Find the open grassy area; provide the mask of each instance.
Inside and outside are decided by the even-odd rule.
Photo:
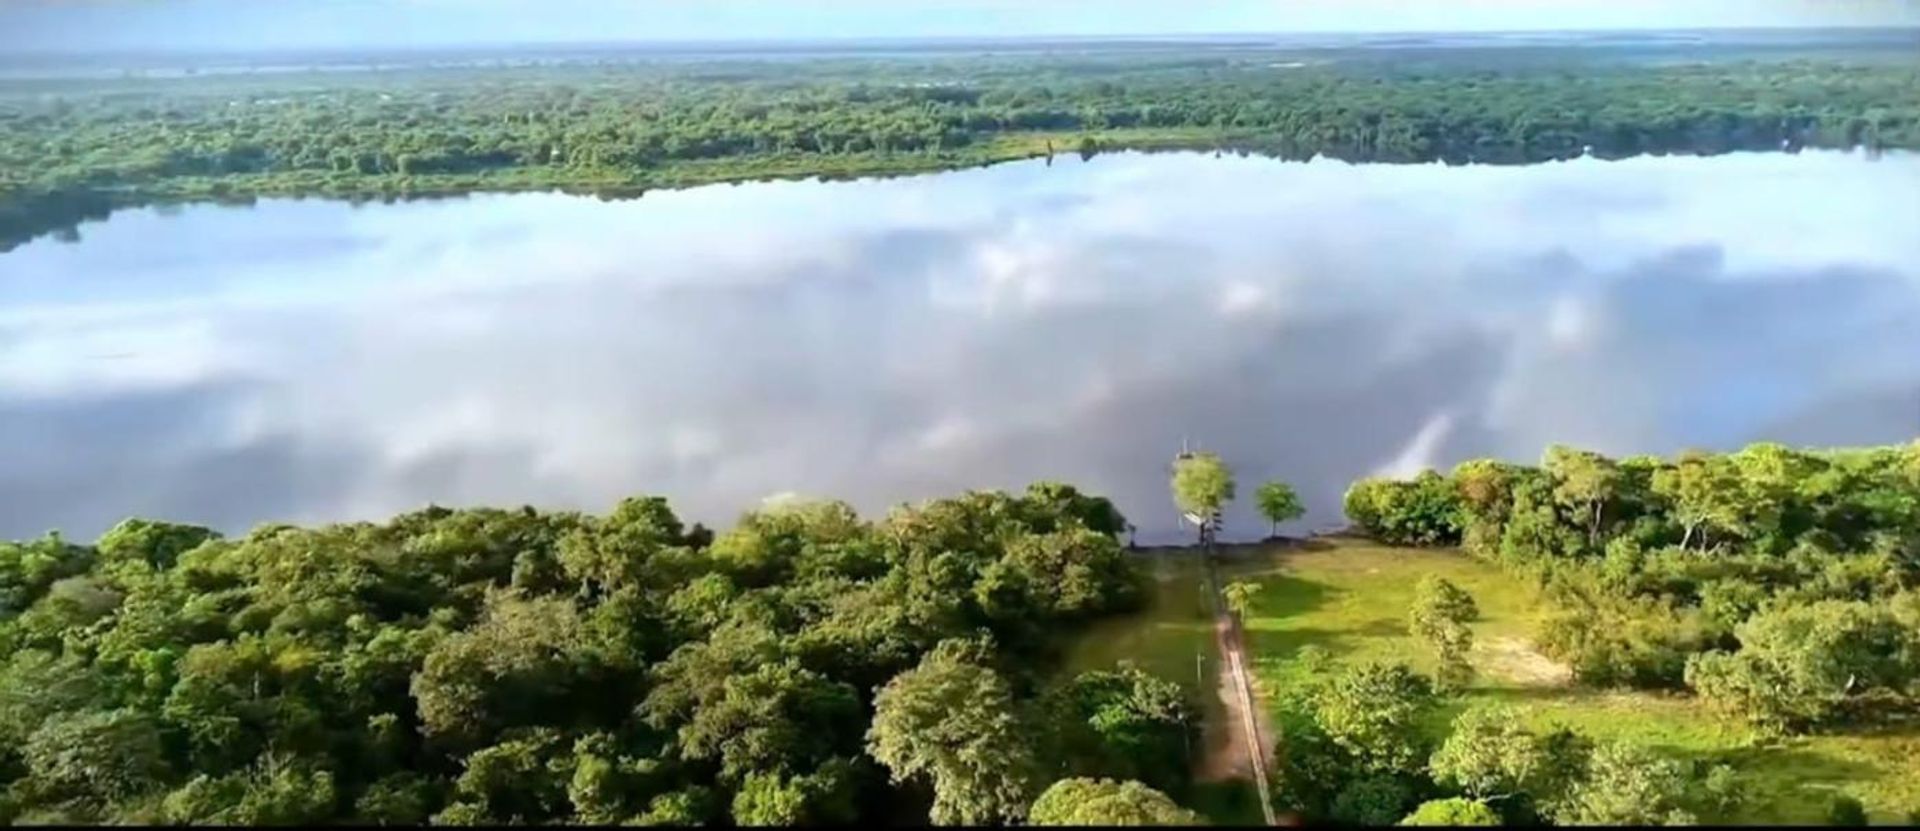
[[[1156,675],[1190,686],[1216,669],[1210,610],[1204,588],[1204,573],[1200,559],[1182,552],[1143,554],[1142,568],[1152,576],[1146,606],[1141,613],[1098,621],[1074,641],[1065,655],[1064,670],[1069,674],[1110,667],[1125,659]]]
[[[1753,797],[1742,816],[1703,819],[1768,823],[1821,823],[1833,793],[1848,793],[1862,800],[1876,823],[1906,823],[1909,811],[1920,810],[1920,725],[1758,743],[1743,726],[1717,718],[1688,696],[1584,689],[1569,685],[1561,668],[1534,652],[1526,641],[1540,602],[1530,587],[1489,566],[1450,551],[1392,548],[1357,539],[1326,539],[1295,549],[1272,547],[1243,552],[1225,569],[1226,579],[1251,579],[1264,585],[1245,624],[1258,682],[1269,692],[1290,682],[1287,663],[1302,646],[1317,645],[1344,659],[1403,659],[1431,671],[1433,660],[1406,632],[1406,616],[1415,583],[1425,574],[1438,573],[1473,594],[1482,612],[1472,658],[1479,676],[1451,713],[1482,700],[1499,700],[1517,707],[1537,728],[1562,723],[1593,736],[1637,741],[1685,756],[1730,763],[1750,782]]]

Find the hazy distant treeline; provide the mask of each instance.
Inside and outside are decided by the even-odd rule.
[[[355,73],[11,84],[0,103],[0,246],[76,221],[108,205],[162,199],[267,194],[370,194],[561,186],[614,190],[777,175],[882,173],[950,167],[1037,154],[1129,146],[1235,147],[1300,158],[1321,154],[1355,161],[1520,163],[1574,157],[1835,147],[1920,148],[1920,62],[1878,61],[1853,65],[1821,60],[1689,64],[1500,62],[1432,63],[1266,61],[1198,55],[1128,61],[1033,57],[636,64],[616,66],[427,69]]]

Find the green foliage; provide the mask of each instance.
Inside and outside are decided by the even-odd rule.
[[[719,761],[722,779],[737,782],[752,772],[799,772],[811,770],[834,756],[858,750],[849,740],[860,728],[860,704],[856,691],[846,683],[834,682],[791,661],[784,664],[763,664],[748,674],[724,677],[720,696],[697,711],[692,720],[679,731],[678,738],[683,758],[699,761]]]
[[[1687,669],[1687,682],[1706,699],[1744,716],[1758,726],[1779,730],[1815,725],[1834,719],[1848,702],[1877,691],[1901,692],[1920,675],[1920,631],[1896,618],[1890,607],[1856,601],[1823,600],[1804,605],[1775,606],[1750,617],[1735,629],[1741,648],[1735,652],[1716,651],[1694,656]]]
[[[1215,453],[1190,453],[1175,461],[1171,487],[1175,504],[1184,511],[1207,517],[1235,498],[1235,484],[1231,470]]]
[[[1277,535],[1278,525],[1298,518],[1304,515],[1305,509],[1294,489],[1287,483],[1280,481],[1273,481],[1262,484],[1256,491],[1255,500],[1260,514],[1270,522],[1270,534]]]
[[[1828,821],[1831,826],[1864,827],[1869,823],[1863,806],[1858,799],[1845,795],[1838,795],[1831,801],[1828,811]]]
[[[1436,654],[1439,664],[1439,681],[1448,686],[1460,686],[1471,677],[1472,670],[1467,657],[1472,648],[1473,636],[1469,623],[1478,618],[1478,609],[1470,595],[1442,577],[1427,575],[1417,584],[1409,618],[1409,632]]]
[[[1199,741],[1199,716],[1185,689],[1178,684],[1147,673],[1126,662],[1113,669],[1082,672],[1050,694],[1046,714],[1047,725],[1058,734],[1050,756],[1060,760],[1063,771],[1074,776],[1136,780],[1163,791],[1179,794],[1187,786],[1190,772],[1188,762],[1194,744]]]
[[[1506,798],[1519,793],[1545,794],[1543,778],[1551,771],[1543,743],[1522,725],[1514,711],[1498,707],[1481,707],[1467,710],[1455,719],[1451,732],[1431,758],[1429,768],[1436,781],[1444,786],[1457,789],[1476,799]]]
[[[1920,80],[1910,55],[1858,63],[1816,54],[1797,60],[1729,60],[1712,50],[1684,61],[1640,60],[1634,50],[1423,50],[1418,58],[1361,49],[1313,49],[1301,66],[1275,71],[1273,50],[1210,45],[1203,49],[1072,51],[1072,55],[837,56],[831,59],[568,62],[537,67],[413,67],[370,73],[212,73],[180,78],[10,79],[0,109],[0,248],[123,205],[165,200],[320,194],[374,196],[563,187],[614,194],[720,180],[919,171],[1048,154],[1054,144],[1090,155],[1124,147],[1234,148],[1299,160],[1319,155],[1355,161],[1517,163],[1571,158],[1863,146],[1872,149],[1920,146],[1920,125],[1910,93]]]
[[[1221,587],[1221,594],[1228,608],[1237,615],[1244,617],[1252,607],[1255,599],[1262,589],[1262,584],[1243,580],[1235,580]]]
[[[145,714],[129,709],[88,711],[54,715],[29,736],[19,752],[29,777],[30,789],[39,800],[53,802],[76,800],[103,805],[141,792],[159,782],[168,772],[158,726]]]
[[[1424,471],[1410,482],[1375,478],[1362,479],[1351,485],[1344,498],[1345,513],[1362,531],[1380,541],[1398,545],[1429,546],[1454,544],[1460,541],[1462,506],[1457,489],[1447,479],[1432,471]]]
[[[1595,748],[1587,765],[1586,777],[1572,786],[1565,800],[1552,809],[1552,817],[1558,824],[1585,825],[1685,825],[1694,823],[1694,816],[1682,808],[1690,783],[1688,772],[1681,763],[1658,755],[1649,750],[1624,743],[1606,743]]]
[[[320,824],[335,813],[335,790],[330,772],[305,770],[276,758],[267,760],[259,767],[221,777],[199,775],[165,797],[160,812],[166,823],[186,825],[297,826]],[[399,794],[384,792],[371,793],[368,816],[407,817],[417,821],[425,818],[418,804],[403,805]]]
[[[1437,702],[1429,682],[1402,663],[1366,663],[1343,668],[1311,693],[1310,705],[1316,724],[1329,740],[1351,758],[1351,768],[1370,775],[1392,776],[1400,774],[1417,775],[1423,770],[1429,747],[1422,723]]]
[[[1071,778],[1056,782],[1039,795],[1028,813],[1028,824],[1038,826],[1182,826],[1202,824],[1198,816],[1176,804],[1166,795],[1138,782],[1106,779]]]
[[[769,506],[719,538],[684,526],[661,499],[626,499],[607,515],[429,508],[384,522],[307,529],[271,524],[234,540],[185,526],[129,520],[89,547],[50,538],[0,548],[0,688],[0,820],[11,822],[232,824],[684,824],[722,821],[840,823],[899,818],[919,794],[885,795],[885,774],[862,756],[870,728],[903,716],[899,705],[963,673],[950,732],[908,735],[936,761],[926,778],[950,796],[940,816],[1018,817],[1031,798],[1037,684],[989,668],[1014,665],[1038,674],[1078,624],[1137,603],[1140,579],[1110,533],[1125,524],[1107,501],[1045,482],[1021,496],[980,492],[903,509],[876,526],[835,502]],[[1098,751],[1126,763],[1128,775],[1177,779],[1191,714],[1178,692],[1122,672],[1081,713]]]
[[[936,824],[981,824],[1022,819],[1032,795],[1034,761],[1029,729],[1017,711],[1010,685],[994,670],[975,663],[964,642],[948,641],[935,648],[917,667],[898,676],[875,696],[873,724],[868,733],[868,752],[890,770],[894,783],[925,779],[935,794],[931,817]]]
[[[1763,442],[1729,454],[1686,453],[1671,461],[1642,456],[1619,461],[1567,447],[1550,448],[1537,468],[1480,460],[1459,465],[1447,481],[1456,501],[1464,548],[1540,584],[1553,607],[1543,620],[1536,643],[1586,682],[1674,688],[1684,684],[1768,730],[1802,729],[1829,723],[1868,701],[1890,704],[1910,701],[1920,670],[1889,614],[1920,581],[1920,487],[1911,446],[1805,452]],[[1369,533],[1397,543],[1421,541],[1410,531],[1422,482],[1361,481],[1348,494],[1349,513]]]
[[[1397,824],[1404,826],[1497,826],[1502,824],[1502,817],[1483,801],[1459,798],[1448,798],[1424,802]]]

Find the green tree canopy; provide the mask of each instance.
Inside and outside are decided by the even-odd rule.
[[[1462,684],[1470,677],[1472,670],[1467,658],[1472,648],[1473,636],[1469,623],[1478,618],[1477,606],[1471,596],[1445,578],[1430,574],[1423,577],[1416,586],[1409,616],[1409,632],[1434,652],[1439,664],[1439,679],[1451,686]]]
[[[1203,824],[1197,815],[1179,806],[1164,794],[1138,782],[1101,779],[1074,778],[1059,781],[1049,787],[1036,799],[1028,813],[1029,824],[1040,826],[1178,826]]]
[[[1304,516],[1305,508],[1291,485],[1281,481],[1271,481],[1260,485],[1255,494],[1256,503],[1261,515],[1270,521],[1270,535],[1277,535],[1278,525]]]
[[[938,824],[979,824],[1016,821],[1024,817],[1032,795],[1034,761],[1029,729],[1017,711],[1010,687],[996,671],[975,662],[963,641],[949,641],[941,644],[915,667],[890,681],[875,697],[875,714],[868,735],[868,752],[888,768],[895,783],[921,779],[931,785],[934,795],[932,818]]]
[[[1216,454],[1201,452],[1189,454],[1176,460],[1171,485],[1175,504],[1184,511],[1206,516],[1220,509],[1235,497],[1235,484],[1231,470]]]

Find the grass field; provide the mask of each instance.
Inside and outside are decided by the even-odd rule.
[[[1502,701],[1516,707],[1537,727],[1564,723],[1592,736],[1633,740],[1678,754],[1732,764],[1751,785],[1752,798],[1741,816],[1702,819],[1764,823],[1821,823],[1833,793],[1848,793],[1862,800],[1875,823],[1907,823],[1909,811],[1920,810],[1920,727],[1806,737],[1758,744],[1744,727],[1718,719],[1691,698],[1647,693],[1584,690],[1570,686],[1563,669],[1532,650],[1526,640],[1540,602],[1531,589],[1493,568],[1450,551],[1399,549],[1354,539],[1325,539],[1300,548],[1269,547],[1240,552],[1225,569],[1226,579],[1250,579],[1264,585],[1245,624],[1259,684],[1269,692],[1289,683],[1288,662],[1303,645],[1317,645],[1344,659],[1403,659],[1426,671],[1434,662],[1406,632],[1406,615],[1416,581],[1426,573],[1440,574],[1474,595],[1483,616],[1474,626],[1476,681],[1449,710],[1454,713],[1476,701]]]

